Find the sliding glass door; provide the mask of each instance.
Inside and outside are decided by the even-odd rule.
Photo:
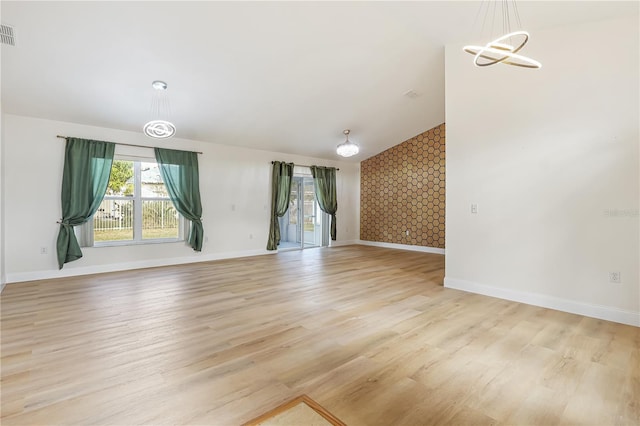
[[[327,245],[329,239],[323,235],[328,231],[326,214],[319,207],[315,195],[315,191],[313,178],[304,176],[294,176],[292,180],[289,207],[287,212],[280,220],[281,241],[279,247],[280,250],[287,249],[298,249],[316,247]]]

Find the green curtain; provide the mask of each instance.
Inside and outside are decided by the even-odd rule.
[[[314,181],[315,191],[317,200],[322,211],[323,211],[331,216],[331,229],[330,234],[332,240],[336,241],[336,217],[337,205],[336,182],[336,168],[330,167],[311,166],[310,168]]]
[[[267,250],[276,250],[280,242],[280,230],[278,218],[283,216],[287,211],[289,204],[291,183],[293,175],[294,164],[275,161],[273,162],[272,177],[271,212],[271,218],[268,239]]]
[[[67,138],[65,150],[65,158],[61,193],[62,215],[57,242],[57,251],[59,270],[66,263],[79,259],[83,256],[74,231],[74,226],[83,224],[93,216],[99,207],[106,192],[110,176],[115,147],[115,143],[73,138]]]
[[[202,213],[201,199],[199,188],[199,173],[197,153],[193,152],[154,148],[155,156],[164,182],[173,205],[179,213],[191,222],[188,240],[189,245],[196,251],[201,251],[204,233],[201,219]]]

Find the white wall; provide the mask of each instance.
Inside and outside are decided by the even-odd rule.
[[[5,142],[3,121],[4,123],[4,117],[2,111],[2,104],[0,101],[0,292],[3,290],[6,282],[5,263],[5,244],[4,231],[5,227],[4,216],[4,204],[5,193],[4,186],[5,182],[4,177],[4,148]],[[1,97],[2,89],[1,80],[2,82],[1,73],[1,68],[2,56],[0,53],[0,99]]]
[[[0,104],[0,292],[3,290],[6,282],[5,263],[5,241],[4,234],[5,225],[4,220],[5,192],[4,187],[5,183],[4,174],[4,131],[2,109],[1,102]]]
[[[485,68],[474,68],[471,55],[463,52],[460,45],[446,46],[447,200],[446,231],[446,286],[631,324],[640,325],[639,260],[639,115],[639,22],[637,15],[626,18],[533,32],[529,43],[521,53],[543,62],[540,71],[499,65]],[[621,271],[622,284],[609,283],[609,271]],[[478,214],[470,214],[470,203],[478,203]]]
[[[271,160],[291,161],[299,164],[337,166],[341,169],[337,174],[338,196],[338,244],[358,240],[357,213],[358,165],[353,163],[331,161],[174,138],[167,141],[152,141],[143,134],[5,114],[5,176],[7,183],[5,190],[5,220],[7,224],[5,238],[7,250],[5,254],[7,281],[11,282],[70,275],[260,254],[266,253],[270,208]],[[197,253],[182,243],[173,243],[117,247],[83,248],[83,259],[66,264],[60,272],[56,262],[55,245],[58,229],[56,222],[61,214],[60,193],[64,156],[64,141],[55,135],[73,136],[100,140],[199,151],[200,186],[203,209],[203,223],[206,241],[201,253]],[[137,154],[153,156],[152,149],[138,148]],[[41,247],[47,247],[48,254],[40,254]],[[116,150],[128,150],[120,146]]]

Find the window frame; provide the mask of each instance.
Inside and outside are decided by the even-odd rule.
[[[166,201],[171,202],[170,198],[166,197],[142,197],[142,182],[141,163],[157,163],[156,158],[140,157],[136,156],[116,155],[113,161],[128,161],[133,163],[134,171],[134,192],[132,196],[112,195],[105,195],[103,200],[126,201],[132,201],[133,218],[132,223],[133,239],[127,240],[94,241],[94,216],[81,226],[79,242],[81,241],[83,247],[107,247],[173,243],[185,241],[185,230],[187,226],[187,219],[178,212],[179,217],[178,222],[178,237],[174,238],[142,238],[143,228],[143,217],[142,210],[144,201]]]

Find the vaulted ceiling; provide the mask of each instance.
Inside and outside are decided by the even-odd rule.
[[[479,2],[48,2],[1,2],[1,22],[15,27],[16,46],[2,45],[2,112],[135,131],[151,118],[152,80],[167,81],[172,121],[177,125],[179,137],[273,151],[335,159],[335,146],[343,140],[342,129],[352,129],[351,139],[361,145],[361,154],[351,159],[358,162],[445,121],[444,46],[451,42],[472,41]],[[634,2],[549,2],[517,2],[522,23],[531,30],[636,13]],[[404,96],[409,90],[418,96]]]

